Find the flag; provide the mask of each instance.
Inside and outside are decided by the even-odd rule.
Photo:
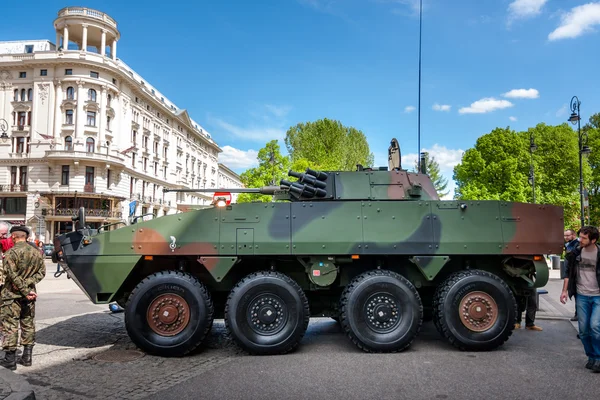
[[[137,200],[133,200],[129,205],[129,216],[133,216],[135,212],[135,209],[137,205]]]

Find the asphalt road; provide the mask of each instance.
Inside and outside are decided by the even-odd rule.
[[[282,356],[255,357],[246,356],[220,366],[149,397],[158,400],[190,398],[215,399],[267,399],[271,398],[308,399],[454,399],[477,398],[502,399],[598,399],[597,386],[600,382],[600,375],[584,369],[585,359],[580,341],[576,339],[572,325],[567,321],[539,321],[544,327],[544,332],[533,332],[522,329],[514,333],[505,346],[496,351],[481,353],[461,352],[451,347],[439,336],[432,323],[425,324],[423,332],[407,352],[395,354],[366,354],[357,350],[340,331],[338,324],[333,321],[321,320],[311,324],[301,347],[295,353]]]
[[[34,386],[38,399],[67,399],[90,398],[179,400],[183,398],[216,399],[364,399],[453,399],[476,398],[503,399],[596,399],[600,375],[584,369],[585,359],[582,347],[568,318],[560,320],[537,320],[545,331],[536,333],[522,329],[515,332],[506,344],[496,351],[480,353],[458,351],[441,338],[431,322],[424,324],[422,333],[407,351],[396,354],[366,354],[356,348],[341,331],[337,322],[326,318],[313,319],[299,349],[293,353],[281,356],[247,356],[228,339],[222,321],[216,321],[203,350],[184,358],[165,358],[146,356],[132,361],[111,363],[96,361],[90,355],[104,350],[119,351],[135,348],[126,335],[122,320],[123,314],[109,314],[106,305],[93,305],[74,283],[64,275],[59,278],[51,277],[55,268],[50,262],[48,276],[38,286],[39,300],[36,309],[39,326],[35,367],[18,369]],[[561,282],[553,280],[548,287],[553,300]],[[565,316],[573,315],[566,308]]]

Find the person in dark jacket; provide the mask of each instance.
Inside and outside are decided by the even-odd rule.
[[[588,359],[585,367],[595,372],[600,372],[600,247],[597,243],[600,235],[597,228],[590,226],[584,226],[579,232],[579,246],[568,255],[567,276],[564,280],[563,289],[559,300],[565,305],[567,298],[575,297],[578,320],[579,335]]]
[[[579,245],[578,234],[572,229],[568,229],[564,231],[565,249],[565,255],[562,268],[561,269],[561,279],[565,279],[567,277],[566,273],[566,269],[568,264],[568,258],[569,253],[573,251]],[[571,317],[571,321],[578,321],[577,314],[576,310],[573,317]]]

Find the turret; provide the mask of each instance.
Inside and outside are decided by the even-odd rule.
[[[369,200],[440,200],[430,178],[424,173],[414,173],[400,168],[400,151],[397,140],[393,139],[389,150],[389,167],[367,168],[357,165],[357,171],[317,171],[309,168],[303,173],[290,170],[288,175],[297,181],[282,179],[279,186],[267,186],[259,188],[236,188],[228,189],[224,188],[200,189],[164,189],[165,192],[204,192],[255,193],[267,195],[273,195],[275,200],[302,201],[346,201]]]

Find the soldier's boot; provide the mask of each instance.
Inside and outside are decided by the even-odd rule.
[[[25,345],[24,348],[23,352],[21,356],[17,361],[20,364],[26,366],[31,366],[32,364],[32,351],[33,345]]]
[[[16,350],[8,351],[9,350],[5,351],[5,358],[0,360],[0,366],[1,366],[10,370],[16,370],[17,366],[16,365]]]

